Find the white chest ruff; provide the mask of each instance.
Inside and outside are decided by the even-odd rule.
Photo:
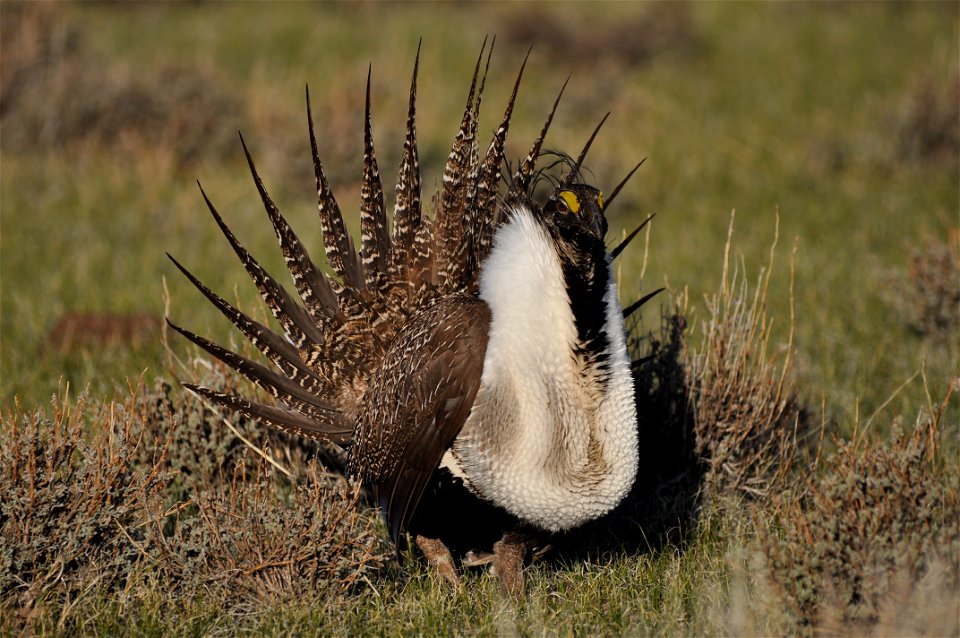
[[[443,464],[462,476],[478,494],[528,522],[552,531],[572,528],[603,515],[623,499],[633,483],[637,467],[637,423],[629,359],[626,352],[623,322],[615,287],[611,281],[604,296],[605,328],[611,351],[606,364],[606,382],[601,384],[594,369],[587,368],[573,353],[577,333],[558,258],[549,238],[527,209],[514,210],[511,220],[496,232],[493,249],[482,270],[479,295],[490,306],[492,318],[480,389],[470,416]]]

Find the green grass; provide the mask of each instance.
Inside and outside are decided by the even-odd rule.
[[[774,320],[772,352],[786,342],[793,317],[796,391],[816,423],[823,417],[829,435],[847,437],[866,426],[882,440],[898,418],[910,424],[960,376],[957,328],[942,336],[917,334],[902,318],[895,299],[907,276],[911,250],[935,240],[956,242],[960,201],[957,146],[927,153],[911,151],[911,117],[926,86],[955,112],[960,26],[956,4],[695,4],[680,8],[657,4],[247,4],[193,3],[133,5],[65,5],[46,10],[54,41],[74,47],[24,67],[25,84],[13,93],[9,70],[30,56],[30,35],[3,33],[3,85],[0,154],[0,405],[44,406],[63,381],[105,399],[141,376],[173,378],[158,336],[142,346],[93,345],[55,353],[43,345],[60,316],[73,312],[164,314],[167,287],[171,316],[180,324],[217,339],[236,339],[222,318],[176,271],[163,254],[168,251],[215,289],[259,314],[256,292],[208,215],[194,182],[198,178],[229,224],[268,269],[280,273],[283,264],[233,133],[241,128],[273,197],[308,246],[320,247],[302,97],[309,82],[324,160],[344,211],[358,210],[364,72],[373,65],[374,136],[387,184],[398,162],[410,69],[422,35],[418,127],[427,194],[436,183],[464,101],[473,62],[485,34],[498,34],[480,129],[494,128],[526,47],[534,45],[507,147],[513,157],[526,151],[562,82],[572,76],[547,145],[575,153],[603,112],[614,111],[588,158],[598,186],[609,191],[638,160],[648,158],[609,215],[614,238],[655,212],[642,283],[642,239],[621,258],[624,302],[666,282],[673,293],[688,291],[693,325],[708,319],[702,296],[717,291],[731,211],[737,210],[733,246],[750,274],[762,268],[779,223],[779,245],[765,310]],[[246,616],[201,599],[183,607],[168,600],[159,582],[133,603],[93,592],[65,626],[90,632],[195,635],[250,630],[262,633],[378,634],[675,635],[782,632],[785,624],[762,603],[771,593],[756,568],[759,545],[743,515],[702,520],[682,548],[672,544],[637,556],[531,569],[527,602],[514,609],[496,597],[496,579],[480,571],[467,576],[465,593],[449,592],[418,564],[350,596],[276,601]],[[198,77],[209,100],[168,104],[160,114],[112,131],[119,115],[95,109],[104,95],[138,82],[156,96],[181,90],[178,81]],[[624,24],[663,25],[678,19],[683,28],[642,56],[626,46]],[[946,457],[955,457],[960,430],[960,401],[952,400],[942,421]],[[184,359],[197,353],[176,339],[172,350]],[[7,25],[20,5],[4,2],[0,8]],[[37,626],[56,632],[56,613]],[[517,37],[522,28],[534,28],[533,42]],[[75,115],[101,112],[99,121]]]

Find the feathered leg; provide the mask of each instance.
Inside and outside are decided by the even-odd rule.
[[[459,588],[459,578],[456,571],[453,558],[451,552],[442,541],[418,535],[414,538],[417,546],[424,555],[430,565],[438,575],[449,583],[455,588]]]

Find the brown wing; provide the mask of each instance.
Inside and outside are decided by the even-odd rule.
[[[415,511],[427,483],[466,421],[479,388],[488,336],[490,312],[485,303],[470,295],[451,295],[440,300],[413,317],[389,350],[380,367],[372,374],[360,413],[351,454],[350,466],[353,473],[371,483],[395,542]]]

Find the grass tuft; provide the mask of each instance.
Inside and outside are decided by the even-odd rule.
[[[794,358],[792,316],[788,342],[775,350],[770,346],[773,321],[766,314],[767,292],[774,263],[776,239],[770,251],[770,260],[751,293],[741,263],[731,268],[729,254],[734,223],[731,216],[719,291],[706,297],[707,319],[701,327],[702,345],[689,354],[688,391],[692,405],[697,454],[706,464],[705,489],[713,493],[739,493],[755,497],[764,497],[783,484],[791,472],[797,452],[803,411],[793,392],[791,372]]]

